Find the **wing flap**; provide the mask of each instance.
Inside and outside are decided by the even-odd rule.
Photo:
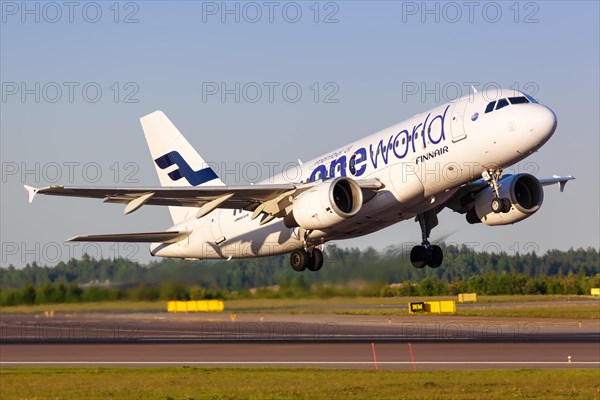
[[[182,240],[188,237],[191,233],[191,231],[166,231],[164,232],[153,232],[133,233],[111,234],[81,235],[70,238],[66,241],[91,242],[125,242],[168,243],[174,243]]]

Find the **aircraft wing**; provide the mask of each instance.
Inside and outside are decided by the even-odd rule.
[[[294,197],[321,182],[312,182],[303,184],[264,184],[244,186],[220,186],[121,188],[103,187],[105,188],[52,186],[37,189],[30,186],[25,185],[31,203],[37,194],[59,196],[93,198],[101,199],[105,202],[125,204],[124,215],[135,211],[144,205],[198,207],[197,219],[218,208],[235,209],[243,209],[255,212],[253,219],[262,213],[268,214],[272,218],[285,216],[289,211],[291,204],[290,197]],[[361,189],[366,201],[374,196],[375,192],[384,186],[376,179],[356,180]],[[263,219],[263,223],[269,222]]]
[[[242,208],[253,203],[259,203],[286,192],[295,189],[294,185],[285,184],[283,185],[263,185],[230,187],[224,186],[204,186],[200,188],[186,187],[152,187],[130,188],[104,187],[77,187],[51,186],[38,189],[27,186],[25,187],[29,194],[29,202],[31,203],[35,195],[40,194],[58,196],[104,199],[103,202],[128,204],[132,201],[144,197],[143,204],[153,205],[172,206],[199,207],[208,202],[229,194],[235,194],[227,201],[221,204],[221,208]]]
[[[569,180],[573,180],[576,178],[572,176],[562,176],[554,175],[553,178],[538,179],[543,186],[550,186],[548,185],[558,184],[559,186],[560,191],[563,192],[566,184]]]
[[[474,196],[481,191],[490,185],[483,179],[479,179],[463,186],[447,201],[444,204],[440,209],[440,212],[443,207],[447,207],[459,213],[467,213],[472,207]],[[567,182],[576,178],[572,176],[561,176],[555,175],[551,178],[538,179],[542,186],[548,186],[557,184],[562,193]],[[508,177],[511,175],[504,175],[503,179]]]

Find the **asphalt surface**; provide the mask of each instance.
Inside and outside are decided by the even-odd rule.
[[[441,369],[524,369],[600,368],[600,320],[498,318],[431,316],[390,317],[385,316],[240,314],[234,321],[226,314],[112,313],[91,314],[58,314],[51,318],[29,315],[0,315],[0,366],[51,365],[74,366],[215,366],[307,367],[420,370]]]

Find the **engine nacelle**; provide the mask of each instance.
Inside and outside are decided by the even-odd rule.
[[[493,213],[491,203],[494,198],[493,192],[490,186],[479,193],[475,199],[475,207],[467,213],[466,218],[469,223],[477,223],[481,222],[489,226],[513,224],[520,221],[534,214],[542,205],[544,194],[542,186],[538,179],[531,175],[526,173],[522,174],[512,175],[500,180],[501,187],[499,191],[500,198],[508,198],[511,203],[510,211],[506,213]]]
[[[285,220],[287,227],[299,226],[307,230],[318,230],[330,228],[350,217],[358,213],[362,206],[363,202],[362,190],[354,180],[346,177],[340,177],[330,181],[320,183],[300,194],[297,198],[293,200],[293,211]]]

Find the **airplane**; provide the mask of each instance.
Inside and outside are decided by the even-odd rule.
[[[326,242],[363,236],[402,221],[413,219],[419,223],[422,242],[410,251],[410,261],[415,268],[438,268],[444,261],[441,247],[428,242],[432,229],[438,225],[438,213],[446,208],[465,215],[469,224],[482,223],[491,226],[513,224],[531,216],[540,209],[544,196],[543,186],[558,184],[561,192],[572,176],[555,176],[541,180],[528,173],[503,174],[504,169],[526,158],[543,146],[556,131],[557,117],[553,111],[525,93],[510,89],[474,92],[413,117],[297,166],[299,178],[291,183],[284,172],[257,184],[226,186],[162,111],[156,111],[139,119],[162,187],[115,188],[50,186],[38,189],[25,185],[31,203],[36,194],[104,199],[103,202],[125,204],[124,214],[130,214],[145,205],[167,206],[174,225],[165,231],[74,236],[69,241],[117,242],[148,242],[152,256],[192,259],[225,259],[267,256],[290,253],[290,266],[297,271],[319,271],[325,260],[321,248]]]

